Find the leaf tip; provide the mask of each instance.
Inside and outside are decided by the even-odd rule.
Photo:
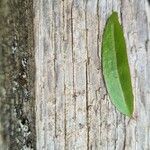
[[[110,17],[111,18],[112,17],[113,18],[117,18],[118,20],[118,12],[114,11],[113,11]]]

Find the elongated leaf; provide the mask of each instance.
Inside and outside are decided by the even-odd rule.
[[[123,33],[123,30],[119,22],[117,12],[113,12],[111,16],[108,18],[104,31],[103,35],[102,48],[102,63],[104,79],[105,81],[108,93],[112,102],[116,107],[119,111],[128,116],[131,116],[133,112],[133,96],[131,82],[130,72],[129,68],[125,41]]]

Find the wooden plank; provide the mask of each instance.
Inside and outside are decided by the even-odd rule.
[[[10,3],[2,0],[1,3],[0,18],[5,20],[0,26],[0,91],[1,97],[0,97],[3,119],[0,124],[0,146],[4,149],[14,149],[61,150],[149,150],[150,148],[150,84],[149,80],[150,72],[150,6],[147,0],[140,1],[134,0],[44,0],[34,0],[32,5],[32,1],[26,0],[22,3],[21,0],[14,1]],[[101,65],[101,50],[102,36],[105,24],[112,11],[117,11],[119,16],[120,23],[122,24],[126,40],[128,57],[131,73],[133,90],[135,99],[135,111],[132,119],[126,117],[117,111],[111,102],[104,83]],[[25,72],[27,79],[23,79]],[[27,100],[26,94],[30,93]],[[27,61],[27,69],[24,68]],[[34,41],[34,51],[33,48],[33,39]]]
[[[53,9],[49,9],[53,17],[53,23],[42,27],[44,29],[53,28],[54,29],[49,33],[55,35],[50,41],[54,44],[53,51],[47,53],[47,57],[52,54],[54,55],[52,66],[47,71],[52,69],[53,72],[50,77],[53,84],[54,91],[48,91],[54,94],[55,103],[50,108],[55,108],[47,119],[49,120],[53,117],[53,125],[51,130],[56,132],[48,135],[55,141],[52,149],[149,149],[149,120],[148,95],[149,83],[146,82],[149,74],[149,57],[148,48],[149,44],[148,29],[148,24],[149,20],[148,15],[149,10],[148,3],[143,1],[139,3],[133,0],[134,1],[109,1],[99,0],[95,1],[91,0],[83,1],[76,0],[72,1],[58,1],[60,0],[49,3]],[[118,112],[111,103],[108,96],[103,79],[101,67],[101,58],[99,50],[101,46],[103,30],[108,16],[111,14],[112,10],[117,11],[124,30],[127,44],[128,54],[132,78],[132,83],[134,91],[136,109],[134,115],[134,119],[129,119]],[[48,14],[38,19],[48,20],[49,16]],[[48,79],[43,82],[46,87]],[[39,122],[36,122],[39,129],[40,130]],[[46,8],[42,5],[40,5],[41,9]],[[45,32],[43,37],[47,38]],[[47,144],[46,148],[50,148]],[[39,61],[40,57],[36,59]],[[142,123],[144,120],[144,126]],[[47,141],[47,136],[45,140]]]

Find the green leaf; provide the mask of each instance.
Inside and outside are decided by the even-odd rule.
[[[103,72],[104,78],[108,93],[112,102],[116,107],[119,111],[128,116],[132,116],[133,110],[133,95],[131,81],[130,72],[127,55],[126,48],[125,40],[122,27],[119,22],[117,12],[113,12],[111,16],[108,18],[104,31],[103,35],[102,48],[102,62]]]

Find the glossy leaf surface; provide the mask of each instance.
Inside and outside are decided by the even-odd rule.
[[[108,93],[112,102],[116,107],[119,111],[128,116],[131,116],[133,112],[133,95],[131,83],[130,68],[129,70],[128,60],[127,56],[125,39],[123,34],[123,30],[119,22],[117,13],[113,12],[111,16],[108,18],[104,31],[103,35],[102,48],[102,62],[103,72],[104,78]]]

